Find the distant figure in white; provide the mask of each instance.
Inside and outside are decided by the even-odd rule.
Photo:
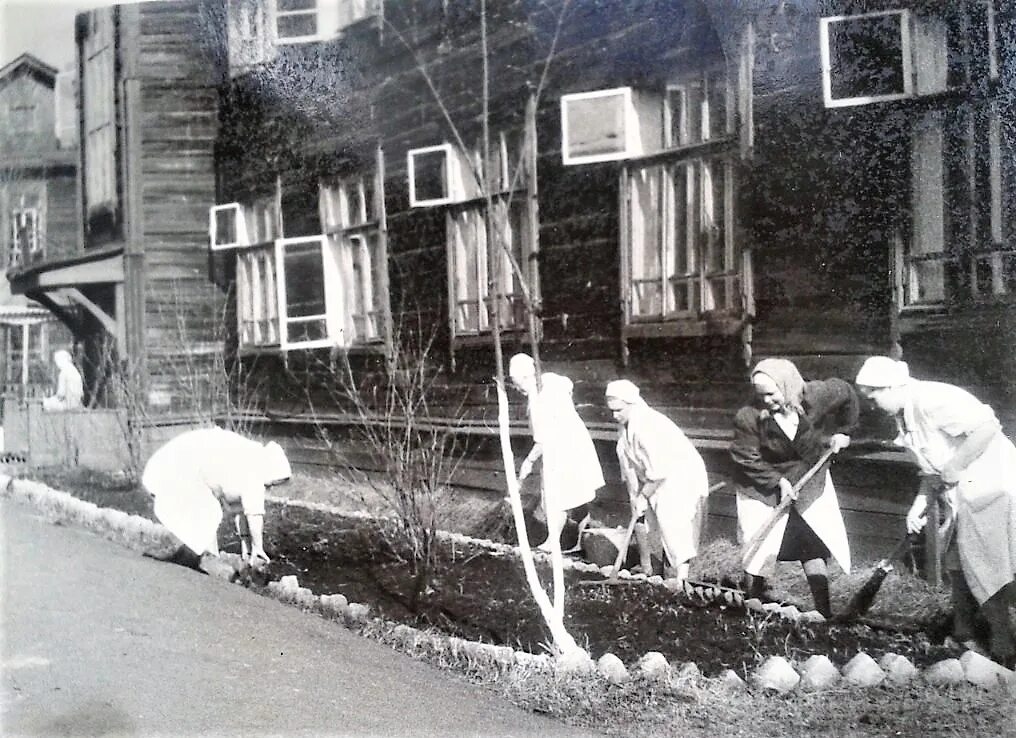
[[[548,536],[546,541],[537,547],[549,552],[552,540],[559,540],[567,520],[569,511],[589,503],[595,498],[596,491],[605,484],[591,435],[576,411],[572,396],[573,382],[566,377],[550,372],[541,372],[538,391],[534,359],[527,354],[521,353],[513,356],[509,364],[509,375],[515,387],[527,397],[529,418],[534,445],[522,463],[518,474],[520,483],[531,474],[536,461],[542,459],[543,505],[547,520]],[[576,546],[566,552],[580,550],[582,535],[590,520],[587,512],[580,521]]]
[[[200,570],[203,554],[219,555],[217,532],[224,512],[235,515],[236,529],[241,539],[241,554],[244,562],[258,569],[270,561],[265,552],[263,538],[266,488],[287,481],[291,475],[291,467],[283,449],[276,443],[263,444],[230,431],[214,427],[187,431],[173,438],[156,451],[147,463],[142,478],[142,485],[154,498],[154,512],[159,521],[184,543],[170,555],[152,557]]]
[[[53,360],[59,371],[56,393],[52,396],[43,399],[43,408],[48,411],[78,409],[83,406],[83,381],[80,373],[74,364],[70,353],[65,350],[59,350],[53,353]]]
[[[648,541],[639,540],[643,569],[652,569],[648,548],[662,547],[667,560],[664,574],[684,581],[689,576],[690,562],[697,554],[707,512],[708,480],[705,464],[698,451],[684,433],[669,418],[646,404],[637,386],[628,380],[615,380],[607,385],[605,395],[607,405],[620,428],[616,451],[622,474],[629,493],[632,515],[645,515],[648,526]]]

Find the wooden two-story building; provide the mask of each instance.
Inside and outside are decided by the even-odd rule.
[[[79,251],[79,231],[76,207],[77,146],[75,137],[58,125],[74,107],[73,78],[26,52],[0,69],[0,240],[4,269],[19,269],[47,258],[59,258]],[[0,285],[0,394],[11,402],[50,391],[53,384],[51,352],[72,347],[71,335],[49,310],[21,295],[12,295],[5,280]],[[55,297],[60,304],[67,306],[66,298]]]
[[[713,475],[724,476],[731,415],[747,398],[747,369],[762,356],[789,356],[808,377],[853,376],[865,355],[902,353],[915,375],[960,383],[991,403],[1007,423],[1016,420],[1016,206],[1016,19],[1012,5],[989,0],[795,1],[667,0],[545,2],[285,0],[229,0],[227,9],[230,82],[223,87],[217,156],[218,190],[210,218],[217,279],[235,288],[238,348],[250,368],[274,384],[265,412],[282,427],[322,417],[321,401],[299,383],[299,370],[336,354],[385,356],[408,325],[433,328],[447,392],[468,397],[469,430],[488,433],[493,415],[492,322],[497,319],[506,351],[529,347],[522,294],[535,297],[538,348],[547,366],[576,380],[576,399],[610,463],[613,430],[601,401],[606,380],[630,377],[705,448]],[[838,464],[849,526],[877,538],[888,533],[912,493],[909,467],[893,454],[876,453]],[[493,454],[489,465],[474,459],[471,481],[498,487]],[[860,435],[876,438],[885,429],[867,417]],[[730,516],[730,498],[720,494],[712,511]]]
[[[136,418],[190,416],[215,400],[212,389],[222,351],[221,321],[222,294],[208,281],[207,212],[216,195],[213,149],[218,127],[218,86],[225,70],[214,27],[221,17],[213,4],[194,2],[150,2],[108,6],[78,14],[75,33],[80,98],[74,121],[80,143],[77,186],[78,198],[70,211],[81,239],[68,248],[27,259],[7,273],[12,290],[42,303],[68,324],[81,346],[87,401],[93,405],[129,405]],[[78,309],[71,313],[53,299],[56,294],[70,294]]]

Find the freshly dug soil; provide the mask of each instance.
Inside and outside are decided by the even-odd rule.
[[[375,521],[329,514],[295,506],[270,504],[266,522],[266,548],[274,558],[268,572],[273,579],[292,574],[317,594],[343,593],[350,601],[369,605],[373,613],[390,620],[465,638],[541,653],[551,639],[527,585],[520,558],[475,546],[439,541],[429,583],[415,598],[417,579],[395,536]],[[566,570],[566,628],[596,659],[609,651],[630,665],[648,651],[659,651],[671,662],[695,662],[705,675],[715,675],[728,667],[743,672],[771,654],[800,659],[823,653],[840,666],[862,650],[877,659],[886,652],[902,654],[921,667],[952,655],[939,645],[942,636],[922,632],[916,625],[905,630],[868,624],[794,624],[775,616],[767,617],[724,606],[698,604],[658,586],[646,584],[579,586],[578,581],[598,578],[587,573]],[[97,504],[153,518],[149,495],[126,482],[110,484],[108,480],[63,480],[49,476],[48,483]],[[224,520],[219,535],[224,551],[240,552],[232,520]],[[536,562],[541,579],[549,589],[551,578],[549,561]],[[810,609],[810,603],[798,603],[801,609]]]

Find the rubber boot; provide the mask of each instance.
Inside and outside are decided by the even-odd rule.
[[[745,594],[745,599],[761,599],[766,589],[766,581],[765,577],[752,575],[746,572],[743,576],[742,583],[742,589]]]
[[[832,617],[828,579],[826,575],[808,575],[807,579],[813,598],[816,610],[828,620]]]

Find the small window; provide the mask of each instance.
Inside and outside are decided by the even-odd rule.
[[[237,309],[239,340],[241,348],[253,348],[274,347],[279,345],[278,294],[276,283],[276,267],[274,247],[263,247],[238,253],[237,259]]]
[[[893,10],[849,16],[821,18],[820,35],[824,95],[826,107],[850,106],[905,98],[912,94],[910,15],[908,10]]]
[[[276,264],[278,271],[278,295],[280,319],[280,344],[283,349],[322,347],[343,344],[340,310],[335,297],[341,294],[337,261],[324,236],[295,238],[281,238],[276,241]]]
[[[10,111],[10,128],[11,132],[22,133],[28,133],[34,131],[36,127],[36,106],[31,104],[16,104],[11,106]]]
[[[583,164],[631,158],[660,149],[662,141],[662,108],[658,97],[636,91],[629,87],[563,95],[561,99],[562,143],[562,158],[565,165]]]
[[[38,210],[34,208],[22,208],[11,211],[11,238],[8,253],[8,266],[18,266],[34,262],[38,259],[42,251]]]
[[[421,207],[442,205],[462,201],[478,195],[475,178],[467,160],[450,144],[446,144],[409,150],[407,155],[410,197],[410,206]]]
[[[242,207],[239,203],[228,203],[228,204],[212,206],[209,212],[209,226],[210,248],[216,250],[240,247],[249,245],[246,224]]]
[[[725,71],[717,70],[697,74],[690,78],[667,85],[664,98],[664,145],[670,148],[707,142],[730,135],[733,129],[732,104],[733,93],[729,85]]]
[[[354,11],[358,10],[357,3],[351,3],[347,0],[269,0],[273,3],[272,8],[274,39],[278,45],[304,43],[325,40],[335,37],[340,28],[340,20],[343,16],[351,18]]]

